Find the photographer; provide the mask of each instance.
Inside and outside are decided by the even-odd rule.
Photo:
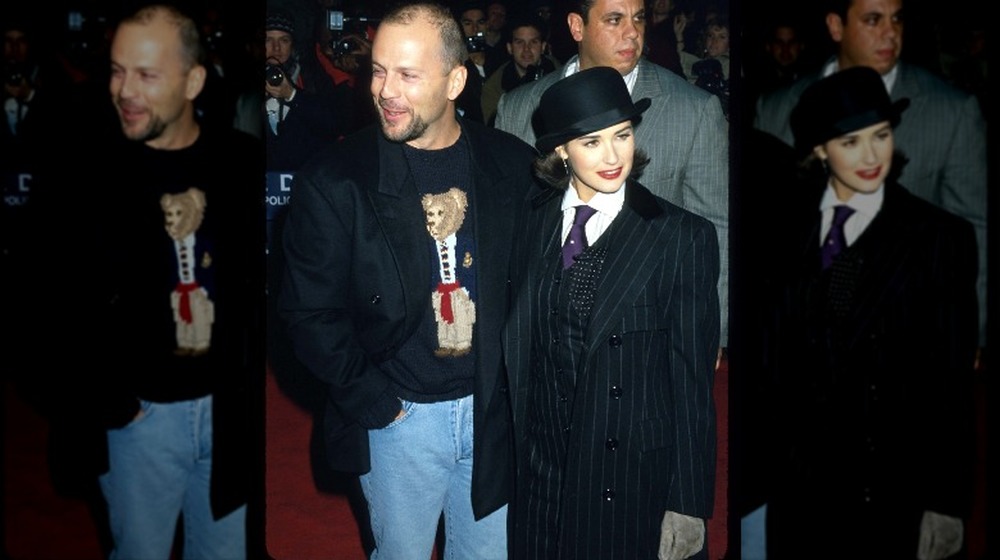
[[[314,50],[322,68],[332,81],[338,100],[337,107],[341,114],[347,116],[345,135],[357,130],[376,121],[376,114],[370,101],[371,39],[374,35],[374,29],[370,28],[371,20],[365,17],[344,17],[342,12],[328,10],[318,22]]]
[[[487,27],[486,11],[484,6],[477,2],[469,2],[461,5],[455,13],[455,17],[463,32],[466,47],[469,55],[464,64],[467,70],[467,80],[464,89],[456,100],[456,106],[461,116],[467,119],[485,123],[484,116],[482,112],[481,99],[484,84],[489,72],[495,65],[487,56],[488,47],[485,35]]]
[[[264,90],[266,95],[264,105],[268,171],[291,173],[295,171],[319,149],[334,142],[344,133],[348,116],[339,109],[339,101],[331,81],[324,73],[315,57],[300,56],[296,51],[295,28],[291,15],[274,9],[268,15],[265,25],[265,71]]]

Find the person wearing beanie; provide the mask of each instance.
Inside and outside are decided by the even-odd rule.
[[[265,65],[264,88],[265,137],[267,144],[267,166],[269,171],[294,174],[315,152],[335,142],[345,131],[351,115],[342,113],[341,105],[350,99],[338,95],[330,78],[325,74],[316,58],[298,47],[300,40],[293,17],[287,12],[273,8],[265,19]]]
[[[720,267],[716,231],[711,222],[652,194],[637,180],[649,160],[637,146],[635,130],[652,102],[646,97],[633,102],[618,70],[594,66],[555,82],[541,97],[535,174],[549,186],[537,189],[525,203],[511,264],[512,306],[503,336],[515,430],[516,489],[511,508],[512,559],[706,558],[705,520],[712,515],[716,448],[716,425],[712,392],[720,333],[717,284]]]
[[[777,239],[760,251],[775,256],[760,269],[769,276],[765,295],[769,302],[763,323],[766,345],[764,403],[754,403],[769,415],[756,439],[768,442],[755,452],[765,458],[766,495],[767,553],[769,559],[913,558],[935,560],[952,557],[962,549],[964,519],[971,513],[974,436],[972,380],[977,338],[977,250],[973,224],[910,193],[897,182],[905,155],[896,151],[895,133],[910,99],[891,100],[877,71],[858,65],[817,81],[804,91],[791,115],[791,126],[803,167],[801,180],[786,203],[785,223]]]

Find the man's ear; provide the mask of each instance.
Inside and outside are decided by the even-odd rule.
[[[206,79],[207,71],[203,65],[197,64],[189,71],[185,88],[185,96],[189,101],[193,101],[200,93],[204,87]]]
[[[582,15],[572,12],[567,15],[567,22],[572,38],[577,42],[582,42],[583,38],[584,23]]]
[[[843,37],[843,32],[844,22],[838,13],[828,13],[826,17],[826,23],[828,31],[832,40],[839,43]]]
[[[447,96],[450,101],[455,101],[464,89],[468,74],[468,69],[463,65],[458,65],[451,70],[448,75],[448,89]]]

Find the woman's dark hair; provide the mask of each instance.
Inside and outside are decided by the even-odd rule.
[[[535,175],[553,188],[564,189],[568,187],[570,175],[567,166],[557,152],[553,150],[552,152],[539,156],[533,164]],[[635,149],[633,156],[633,164],[629,179],[638,180],[650,160],[643,150]]]

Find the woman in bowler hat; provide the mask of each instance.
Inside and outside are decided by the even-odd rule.
[[[815,172],[798,185],[799,199],[787,200],[787,227],[770,251],[778,256],[772,274],[766,333],[769,424],[767,428],[770,493],[767,512],[768,559],[915,558],[933,560],[951,557],[962,548],[963,523],[971,506],[974,423],[971,383],[977,343],[976,244],[971,224],[909,193],[895,181],[903,159],[894,151],[893,132],[909,100],[891,101],[879,73],[864,66],[833,73],[805,90],[791,118],[796,148]]]
[[[559,80],[544,93],[539,106],[536,174],[547,183],[527,200],[511,263],[512,306],[503,335],[514,419],[517,480],[510,511],[513,559],[689,558],[705,554],[705,519],[712,514],[715,464],[715,414],[711,393],[719,341],[718,248],[712,223],[652,194],[637,179],[647,159],[635,145],[635,131],[650,100],[633,101],[619,72],[598,66]]]

